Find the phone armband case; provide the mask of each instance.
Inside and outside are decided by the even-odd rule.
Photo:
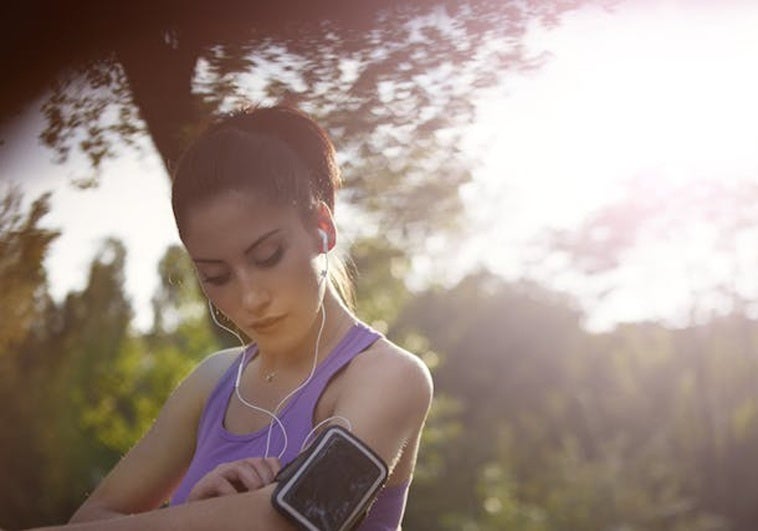
[[[303,529],[313,531],[341,531],[351,529],[361,521],[386,480],[388,473],[388,467],[377,454],[355,436],[340,426],[331,426],[324,430],[308,448],[280,471],[277,477],[278,484],[272,495],[272,503],[276,509]]]

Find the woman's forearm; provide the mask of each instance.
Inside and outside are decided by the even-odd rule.
[[[213,530],[217,529],[263,531],[290,530],[294,528],[271,505],[270,499],[274,484],[255,491],[198,501],[148,512],[125,516],[105,517],[107,519],[41,528],[50,531],[56,530],[67,531],[124,531],[138,529],[146,531],[173,529],[190,530]]]
[[[73,515],[69,521],[70,524],[74,524],[105,520],[124,516],[128,516],[126,514],[114,511],[104,507],[84,503]]]

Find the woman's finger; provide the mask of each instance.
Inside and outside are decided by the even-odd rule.
[[[274,481],[276,474],[280,468],[278,459],[274,458],[251,458],[244,461],[247,465],[254,469],[262,481],[262,487]]]
[[[236,479],[248,490],[255,490],[262,487],[268,483],[259,472],[257,467],[245,462],[240,462],[234,472],[236,473]]]
[[[257,457],[239,460],[219,465],[200,480],[191,491],[188,497],[188,501],[192,501],[238,493],[242,491],[250,491],[258,489],[271,483],[282,466],[277,458],[263,458]]]
[[[212,486],[209,497],[214,497],[235,494],[239,491],[237,489],[234,485],[234,482],[222,477],[217,480]]]
[[[208,474],[197,483],[188,496],[187,501],[193,501],[237,493],[238,492],[231,481],[222,475],[216,469]]]

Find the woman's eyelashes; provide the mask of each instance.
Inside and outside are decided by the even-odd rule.
[[[285,250],[284,246],[278,245],[272,250],[268,250],[268,253],[259,252],[253,255],[250,259],[252,264],[257,267],[265,269],[272,268],[280,262],[284,254]],[[222,285],[230,279],[231,272],[222,272],[220,273],[201,273],[201,279],[203,283],[214,285]]]
[[[263,253],[259,253],[255,256],[253,256],[253,261],[257,266],[265,268],[269,268],[275,266],[281,259],[284,253],[284,247],[281,245],[277,245],[273,250],[268,252],[267,254]]]
[[[210,275],[202,274],[201,277],[202,282],[206,284],[221,285],[225,283],[229,278],[229,274],[214,275]]]

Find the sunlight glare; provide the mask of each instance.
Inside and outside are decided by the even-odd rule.
[[[469,242],[471,254],[496,271],[515,276],[523,273],[523,258],[517,250],[546,228],[574,227],[594,210],[621,196],[628,182],[640,178],[680,184],[702,180],[758,179],[758,102],[758,71],[753,66],[758,59],[758,4],[685,2],[672,3],[624,2],[613,12],[585,8],[569,16],[556,30],[534,30],[527,43],[535,49],[552,53],[544,66],[529,75],[509,79],[498,95],[480,102],[480,118],[469,136],[470,152],[481,153],[476,177],[466,194],[479,243]],[[702,243],[687,250],[651,247],[636,266],[638,278],[661,275],[661,300],[667,300],[667,289],[677,301],[705,281],[724,274]],[[681,268],[676,266],[684,255],[688,264],[712,261],[701,272],[704,277],[683,285]],[[674,266],[655,269],[662,262],[671,262]],[[626,279],[630,294],[636,281]],[[665,313],[661,308],[654,308],[657,315]],[[639,307],[625,313],[641,313]],[[608,309],[620,316],[624,311]]]

